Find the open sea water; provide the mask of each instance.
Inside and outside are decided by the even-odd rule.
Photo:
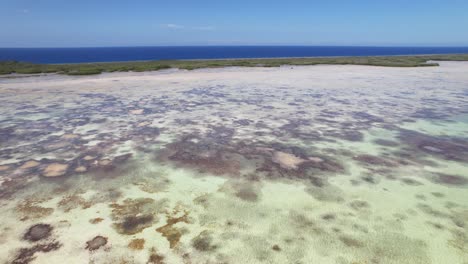
[[[343,56],[367,56],[400,55],[437,54],[445,54],[468,53],[468,47],[368,47],[324,46],[186,46],[160,47],[110,47],[88,48],[0,48],[0,61],[11,60],[38,63],[75,63],[98,62],[151,60],[203,59],[220,59],[297,57]]]

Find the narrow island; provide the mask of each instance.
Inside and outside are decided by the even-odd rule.
[[[190,60],[169,60],[147,61],[112,62],[92,63],[54,64],[37,64],[25,62],[9,61],[0,61],[0,74],[12,74],[10,73],[25,74],[54,73],[70,75],[88,75],[99,74],[105,72],[127,72],[131,71],[135,72],[154,71],[173,68],[191,70],[202,68],[237,67],[278,67],[284,65],[292,65],[296,66],[328,64],[329,65],[362,65],[392,67],[423,67],[438,66],[438,63],[432,61],[468,61],[468,54],[449,54],[445,55],[428,55],[406,56],[376,56],[336,57],[283,58],[236,59]]]

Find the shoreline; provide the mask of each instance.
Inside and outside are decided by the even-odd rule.
[[[106,62],[80,63],[52,64],[37,64],[25,62],[7,61],[0,61],[0,75],[6,75],[14,73],[21,74],[53,73],[69,75],[88,75],[99,74],[105,72],[138,72],[155,71],[165,69],[182,69],[191,70],[203,68],[244,67],[277,67],[285,65],[295,66],[314,65],[359,65],[393,67],[419,67],[438,66],[438,63],[433,63],[429,61],[468,61],[468,54],[431,54],[427,55],[399,55],[377,56],[337,56],[315,57],[299,57],[267,58],[205,59],[183,60],[165,60]]]

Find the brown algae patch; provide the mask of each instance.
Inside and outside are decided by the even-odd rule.
[[[143,250],[144,248],[145,243],[145,239],[140,239],[136,238],[138,239],[133,239],[129,242],[128,247],[129,249],[136,250]]]
[[[20,217],[20,220],[23,221],[29,219],[37,219],[45,217],[50,215],[54,212],[54,208],[43,207],[39,205],[42,201],[41,200],[37,201],[33,200],[32,198],[28,198],[23,201],[18,203],[15,208],[16,212]]]
[[[78,208],[85,209],[89,208],[94,204],[91,202],[87,201],[78,194],[71,194],[63,197],[58,203],[58,208],[62,209],[64,212],[68,212],[74,209]]]
[[[163,255],[158,254],[154,248],[152,248],[150,252],[150,254],[149,258],[147,262],[147,264],[165,264],[164,259],[165,259]]]
[[[156,201],[150,198],[140,198],[136,199],[126,199],[121,204],[115,203],[111,204],[112,212],[111,216],[116,230],[121,234],[132,235],[140,232],[144,229],[150,227],[159,221],[158,214],[164,210],[167,201],[165,200]]]
[[[96,218],[91,219],[88,221],[92,224],[96,224],[100,223],[105,219],[98,217]]]
[[[160,227],[155,230],[160,233],[169,241],[171,249],[175,247],[176,247],[179,242],[180,239],[184,232],[184,230],[173,226],[180,222],[189,223],[188,216],[188,212],[184,211],[183,215],[179,217],[175,217],[173,216],[167,215],[166,225]]]

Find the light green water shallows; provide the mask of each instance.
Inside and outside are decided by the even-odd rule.
[[[440,67],[416,68],[388,68],[357,66],[322,66],[267,68],[232,68],[209,70],[106,74],[95,77],[75,77],[49,76],[0,79],[0,263],[266,263],[411,264],[468,263],[468,76],[468,62],[442,62]]]

